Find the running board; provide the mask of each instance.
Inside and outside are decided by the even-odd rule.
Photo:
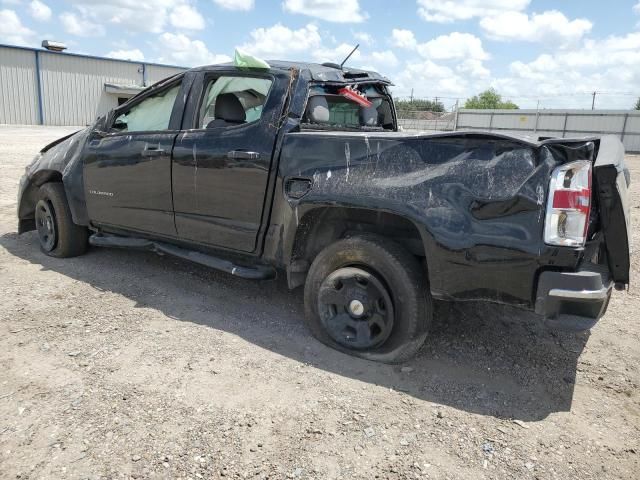
[[[252,267],[241,266],[215,256],[183,248],[162,242],[133,237],[126,237],[115,235],[100,233],[94,233],[89,238],[89,243],[94,246],[103,247],[123,248],[152,251],[159,254],[165,254],[180,258],[215,269],[223,271],[242,278],[260,280],[272,279],[276,277],[276,272],[274,268],[263,265]]]

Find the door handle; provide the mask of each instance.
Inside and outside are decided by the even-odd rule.
[[[165,154],[165,150],[161,148],[155,147],[145,147],[142,152],[142,156],[145,157],[153,157],[160,156]]]
[[[239,159],[254,160],[260,158],[260,153],[256,152],[241,150],[235,150],[227,152],[227,159]]]

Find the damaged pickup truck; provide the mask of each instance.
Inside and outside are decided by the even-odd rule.
[[[606,311],[613,287],[621,291],[629,282],[629,210],[627,190],[630,180],[621,143],[614,137],[570,139],[535,139],[483,132],[408,133],[399,131],[388,80],[377,73],[329,65],[272,62],[267,69],[220,65],[193,69],[155,84],[83,130],[46,146],[26,169],[18,196],[19,233],[36,229],[42,250],[50,256],[67,257],[83,254],[89,246],[145,249],[172,255],[251,279],[269,279],[284,271],[291,289],[304,285],[305,321],[317,339],[343,352],[381,362],[400,362],[415,354],[427,337],[435,299],[454,301],[479,300],[511,305],[537,312],[542,321],[564,329],[590,329]]]

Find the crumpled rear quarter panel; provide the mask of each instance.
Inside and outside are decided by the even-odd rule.
[[[548,147],[487,135],[433,136],[399,133],[344,133],[304,132],[288,134],[285,140],[280,167],[281,178],[309,177],[313,184],[311,191],[299,200],[289,200],[293,221],[298,223],[306,213],[319,205],[334,205],[382,210],[400,215],[412,221],[420,231],[425,249],[431,289],[436,297],[458,299],[479,299],[531,306],[537,272],[542,265],[575,268],[581,251],[548,247],[543,242],[545,203],[551,171],[559,162]],[[294,230],[296,225],[286,225],[287,229]]]

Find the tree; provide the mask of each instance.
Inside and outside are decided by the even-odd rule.
[[[634,109],[636,110],[640,110],[640,99],[639,97],[635,105]]]
[[[423,111],[440,112],[444,112],[445,108],[443,103],[438,101],[434,101],[421,99],[417,99],[413,100],[395,100],[396,109],[399,111]]]
[[[501,96],[494,88],[490,88],[479,94],[466,100],[464,108],[469,109],[519,109],[518,105],[510,101],[503,101]]]

